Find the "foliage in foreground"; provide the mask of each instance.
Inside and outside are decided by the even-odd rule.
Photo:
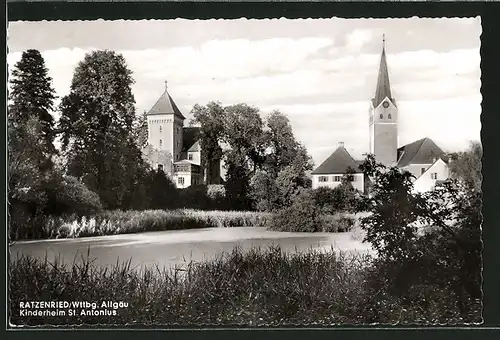
[[[170,270],[155,268],[132,269],[128,263],[104,268],[83,257],[69,266],[28,257],[22,257],[10,262],[10,296],[11,322],[15,324],[35,325],[40,324],[122,324],[191,325],[223,325],[274,326],[298,324],[316,325],[381,323],[386,324],[452,324],[481,321],[480,304],[475,303],[465,319],[456,306],[456,298],[447,288],[423,283],[417,292],[425,292],[424,296],[414,293],[404,296],[390,296],[381,291],[374,293],[367,278],[377,275],[378,268],[371,266],[372,260],[368,255],[312,251],[297,253],[286,253],[276,246],[264,250],[255,248],[245,252],[237,248],[210,261],[190,264]],[[77,317],[20,317],[19,305],[20,301],[86,301],[99,303],[110,300],[128,302],[128,308],[118,309],[117,316],[81,316],[77,310]]]
[[[481,285],[482,281],[481,273],[482,265],[481,257],[482,245],[481,241],[482,205],[481,194],[475,182],[448,180],[429,192],[419,193],[413,190],[412,174],[396,168],[387,169],[376,162],[373,157],[368,157],[363,166],[365,170],[374,180],[371,196],[366,199],[366,206],[371,207],[371,214],[361,220],[361,228],[366,231],[365,241],[370,242],[377,255],[377,260],[374,265],[377,274],[368,279],[375,291],[382,291],[389,296],[406,296],[404,302],[406,306],[413,305],[412,294],[420,294],[423,298],[428,294],[424,286],[430,286],[446,289],[454,296],[453,300],[464,319],[475,309],[474,303],[482,299]]]

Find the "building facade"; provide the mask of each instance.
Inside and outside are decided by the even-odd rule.
[[[421,192],[431,190],[438,183],[449,178],[448,160],[446,154],[429,138],[424,138],[399,147],[398,136],[398,117],[399,113],[395,98],[392,96],[387,59],[385,49],[385,37],[384,37],[376,87],[374,97],[370,100],[369,113],[369,153],[373,154],[378,162],[388,167],[396,166],[411,173],[415,177],[414,184],[415,190]],[[316,169],[312,173],[312,184],[314,189],[322,186],[335,187],[340,184],[342,176],[351,168],[355,179],[352,184],[359,191],[364,192],[364,183],[367,179],[363,177],[362,172],[359,168],[361,161],[353,159],[342,144]]]
[[[153,106],[150,111],[146,113],[148,130],[148,145],[154,149],[165,153],[167,160],[164,156],[161,161],[155,159],[153,166],[163,170],[166,174],[170,176],[178,188],[186,188],[192,185],[197,185],[210,183],[214,184],[218,184],[222,182],[220,175],[220,161],[214,162],[210,179],[206,177],[207,172],[201,164],[202,156],[202,151],[199,138],[200,129],[197,127],[184,127],[185,118],[168,92],[167,82],[165,82],[164,92]]]

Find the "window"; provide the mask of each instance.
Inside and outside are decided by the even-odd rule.
[[[383,114],[380,114],[380,119],[383,119]]]
[[[161,149],[162,145],[162,139],[160,139],[159,142],[159,146]]]
[[[191,154],[188,155],[188,160],[192,160],[191,161],[193,160],[193,155]]]
[[[179,155],[176,155],[176,160],[179,160]]]
[[[431,173],[431,179],[436,180],[437,180],[437,173]]]
[[[163,165],[162,164],[158,164],[158,171],[163,171]]]
[[[177,126],[176,130],[178,134],[179,132],[180,134],[180,128]]]
[[[178,141],[176,141],[176,146],[179,147],[180,146],[180,142]]]
[[[159,132],[162,133],[162,126],[159,127]]]
[[[392,119],[392,115],[389,113],[388,115],[388,119]]]
[[[426,170],[426,168],[422,167],[421,170],[421,174],[423,174]]]
[[[328,182],[328,176],[319,176],[319,182]]]
[[[178,177],[178,184],[183,185],[184,185],[184,177]]]
[[[342,180],[342,176],[341,176],[335,175],[337,176],[333,176],[333,181],[336,182],[341,182]]]

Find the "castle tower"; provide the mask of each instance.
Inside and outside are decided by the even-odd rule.
[[[183,146],[183,125],[185,118],[180,111],[168,92],[167,80],[165,82],[165,88],[163,93],[158,100],[147,114],[148,132],[148,144],[156,149],[168,152],[172,158],[170,164],[162,165],[165,171],[171,173],[172,171],[172,163],[181,159],[181,153]]]
[[[392,97],[387,63],[385,49],[385,34],[383,40],[383,45],[375,94],[374,98],[371,100],[369,114],[370,146],[370,153],[374,154],[377,161],[387,166],[394,166],[397,160],[398,136],[397,120],[398,118],[398,110],[395,99]]]

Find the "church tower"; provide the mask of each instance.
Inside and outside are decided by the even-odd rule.
[[[168,152],[171,156],[170,164],[161,164],[164,169],[167,173],[172,173],[172,163],[181,159],[181,153],[183,146],[183,125],[185,118],[180,111],[168,92],[167,81],[165,81],[165,88],[163,93],[158,100],[147,114],[148,132],[148,144],[155,149]]]
[[[375,95],[370,104],[369,117],[370,141],[370,153],[375,155],[376,161],[387,166],[394,166],[397,160],[398,136],[397,120],[398,118],[398,110],[395,99],[392,97],[387,63],[385,49],[385,34],[383,40],[383,45],[376,88]]]

